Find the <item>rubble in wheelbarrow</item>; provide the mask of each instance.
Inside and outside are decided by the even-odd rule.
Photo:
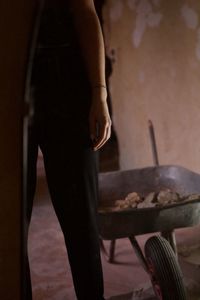
[[[182,197],[179,193],[171,191],[170,189],[165,189],[158,192],[152,192],[148,193],[145,197],[136,192],[129,193],[125,198],[126,199],[118,200],[114,201],[110,206],[107,205],[99,207],[99,211],[117,211],[129,209],[140,209],[144,208],[161,207],[178,203],[187,201],[200,200],[200,194],[193,194],[186,196]]]

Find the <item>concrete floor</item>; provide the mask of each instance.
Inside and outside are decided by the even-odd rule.
[[[43,170],[42,160],[40,159],[38,165],[38,182],[32,219],[29,238],[29,248],[34,300],[72,300],[76,299],[74,293],[71,275],[66,253],[62,234],[50,201]],[[148,276],[144,271],[137,258],[128,239],[117,240],[116,249],[115,260],[114,264],[109,264],[102,253],[102,259],[104,275],[105,293],[106,299],[115,300],[153,300],[155,297]],[[189,296],[187,300],[200,300],[200,226],[176,230],[176,235],[179,254],[179,262],[183,273]],[[137,238],[142,248],[150,235],[143,235]],[[103,241],[108,250],[110,241]]]

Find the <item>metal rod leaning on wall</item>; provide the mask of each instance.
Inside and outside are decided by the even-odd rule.
[[[155,166],[159,166],[159,162],[157,149],[155,136],[153,124],[151,120],[148,120],[148,123],[150,138],[152,150],[153,160]]]
[[[151,120],[148,120],[148,123],[150,138],[152,150],[153,160],[155,166],[159,166],[158,152],[157,149],[156,140],[155,135],[154,128],[153,124]],[[170,244],[172,248],[173,249],[176,256],[178,256],[177,252],[177,248],[176,241],[175,232],[173,231],[168,231],[164,232],[161,232],[161,236],[165,238]]]

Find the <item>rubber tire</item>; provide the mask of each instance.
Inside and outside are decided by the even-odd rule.
[[[167,240],[162,237],[158,236],[154,236],[147,240],[145,246],[145,250],[144,248],[146,260],[149,268],[149,272],[154,290],[156,295],[159,300],[186,300],[187,298],[183,280],[183,276],[175,254]]]

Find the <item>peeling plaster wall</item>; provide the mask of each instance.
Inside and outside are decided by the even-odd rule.
[[[112,99],[114,124],[118,135],[120,152],[120,161],[121,169],[138,168],[152,165],[152,157],[148,127],[148,119],[152,120],[154,125],[160,162],[160,164],[178,164],[189,168],[200,173],[200,38],[200,2],[196,1],[132,0],[108,0],[104,10],[104,27],[107,51],[114,61],[113,72],[110,82]]]

